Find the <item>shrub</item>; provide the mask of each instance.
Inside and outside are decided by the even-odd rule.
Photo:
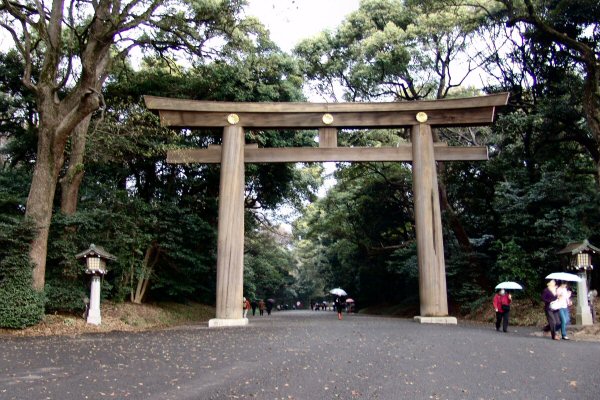
[[[45,285],[46,301],[46,311],[51,312],[57,311],[64,312],[76,312],[83,311],[85,308],[86,289],[80,280],[64,279],[54,279],[47,280]]]
[[[21,329],[38,323],[43,319],[45,298],[42,292],[35,291],[32,287],[32,271],[33,267],[29,259],[27,254],[23,255],[14,255],[6,257],[0,262],[0,271],[4,272],[9,271],[14,272],[11,274],[5,274],[0,284],[0,327]]]
[[[32,286],[32,275],[33,265],[29,258],[29,247],[34,231],[31,223],[17,218],[1,217],[0,222],[0,327],[21,329],[38,323],[43,319],[45,298],[43,293],[35,291]]]

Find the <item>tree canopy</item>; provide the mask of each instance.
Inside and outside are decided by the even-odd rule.
[[[511,99],[491,128],[435,129],[434,139],[453,145],[487,145],[491,159],[486,162],[438,162],[450,312],[466,312],[486,301],[498,280],[517,280],[525,285],[525,294],[535,300],[545,273],[564,269],[566,261],[555,254],[569,242],[586,239],[600,244],[599,23],[598,1],[366,0],[337,27],[300,43],[291,55],[280,51],[257,20],[243,16],[244,1],[178,1],[87,2],[0,1],[0,27],[14,39],[11,47],[0,53],[0,149],[0,221],[6,234],[0,235],[0,294],[10,293],[31,303],[17,319],[0,313],[2,326],[21,326],[38,322],[40,310],[75,310],[83,306],[86,278],[74,255],[96,242],[117,256],[103,282],[103,295],[118,301],[176,300],[214,302],[219,166],[198,164],[170,165],[165,162],[166,150],[220,144],[221,132],[209,130],[168,130],[143,106],[142,95],[208,100],[268,102],[304,101],[303,86],[333,101],[413,101],[508,91]],[[251,299],[272,298],[305,303],[327,298],[328,288],[342,286],[360,305],[400,304],[410,312],[419,301],[411,165],[400,163],[337,163],[334,186],[320,199],[316,194],[323,181],[321,165],[250,164],[246,166],[246,234],[244,290]],[[267,147],[315,146],[315,132],[248,129],[245,142]],[[409,140],[405,130],[349,130],[339,134],[339,146],[396,146]],[[282,231],[264,215],[287,206],[298,211],[290,233]],[[600,278],[594,270],[590,286],[597,288]],[[31,257],[16,257],[26,251]]]

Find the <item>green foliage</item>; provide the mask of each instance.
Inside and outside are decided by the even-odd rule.
[[[328,97],[334,96],[338,85],[343,88],[345,98],[350,101],[375,99],[408,100],[446,97],[451,90],[459,85],[461,80],[472,71],[468,68],[453,68],[460,58],[467,59],[475,56],[476,30],[481,22],[483,14],[482,10],[435,6],[433,2],[390,0],[368,0],[361,2],[358,10],[350,14],[334,33],[324,32],[314,38],[305,40],[298,45],[295,51],[303,61],[303,69],[318,91]]]
[[[443,217],[447,283],[451,312],[467,312],[489,299],[495,285],[501,280],[516,280],[525,285],[527,295],[537,298],[547,272],[563,269],[567,261],[556,256],[556,251],[570,242],[583,239],[598,240],[599,202],[597,135],[587,126],[583,94],[586,87],[581,62],[572,46],[546,36],[540,25],[515,23],[508,28],[486,20],[485,10],[507,22],[504,5],[515,5],[513,16],[527,15],[522,2],[366,1],[335,30],[303,42],[295,49],[308,76],[321,93],[334,93],[338,84],[347,100],[440,98],[456,94],[447,78],[458,76],[448,62],[462,59],[480,63],[489,74],[488,91],[510,90],[511,102],[492,129],[436,129],[434,135],[452,145],[487,145],[491,153],[489,162],[456,162],[440,164],[439,178],[448,201]],[[363,302],[401,302],[416,297],[418,273],[412,221],[411,178],[405,179],[403,187],[389,167],[366,165],[338,166],[337,183],[326,198],[311,205],[296,228],[301,249],[322,249],[323,261],[306,251],[308,262],[320,266],[312,275],[325,277],[325,287],[337,283],[361,294]],[[535,13],[550,25],[598,50],[597,18],[591,16],[598,2],[533,2]],[[402,140],[360,132],[341,136],[342,143],[349,146],[393,144]],[[463,88],[462,96],[477,93]],[[600,282],[595,276],[593,286]]]
[[[525,288],[537,288],[539,277],[530,266],[528,255],[513,239],[507,243],[503,243],[499,241],[495,243],[499,253],[496,263],[495,273],[498,277],[498,281],[516,281],[524,284]]]
[[[293,299],[287,299],[286,287],[292,284],[293,278],[290,274],[293,267],[293,260],[290,250],[286,247],[287,237],[283,231],[257,230],[248,233],[245,242],[244,267],[244,295],[250,299],[260,299],[275,298],[280,301]]]
[[[0,217],[0,327],[20,329],[36,324],[41,321],[44,315],[44,293],[35,291],[32,287],[32,274],[33,266],[29,260],[29,245],[34,233],[32,224],[17,218]]]
[[[414,268],[416,264],[415,249],[412,245],[414,238],[410,193],[410,173],[402,164],[358,164],[341,168],[335,173],[339,184],[330,190],[325,197],[306,208],[304,217],[295,223],[295,234],[301,239],[297,246],[297,292],[308,297],[324,297],[332,287],[342,286],[362,306],[383,302],[398,301],[418,294],[418,284]],[[374,132],[364,133],[364,140],[380,140],[384,143],[395,142],[399,138]],[[414,265],[406,264],[413,259]]]
[[[323,94],[333,94],[341,87],[347,100],[407,100],[477,94],[478,89],[454,87],[477,62],[490,74],[485,90],[510,90],[511,102],[492,129],[438,129],[433,134],[450,144],[487,145],[491,153],[489,162],[453,162],[440,165],[440,179],[449,203],[443,217],[448,294],[452,311],[465,312],[488,300],[496,282],[513,279],[524,284],[528,295],[537,296],[544,275],[565,265],[554,253],[570,241],[588,238],[594,244],[600,243],[600,192],[597,181],[598,146],[584,109],[585,72],[574,48],[558,43],[544,31],[517,19],[528,14],[523,2],[367,0],[334,32],[325,32],[298,45],[298,60],[279,51],[256,20],[237,18],[242,1],[199,1],[150,23],[156,28],[167,28],[150,40],[146,34],[139,43],[151,43],[162,58],[146,57],[140,70],[116,62],[103,94],[106,105],[101,116],[95,115],[88,141],[78,212],[71,216],[55,215],[50,234],[47,276],[48,310],[79,310],[88,279],[74,255],[94,242],[117,256],[104,281],[103,296],[124,301],[140,279],[150,278],[149,299],[214,301],[219,166],[165,164],[168,149],[220,144],[220,132],[191,130],[177,132],[160,127],[157,116],[147,111],[140,98],[144,95],[232,101],[301,101],[304,76]],[[245,293],[251,297],[297,298],[304,302],[325,297],[332,286],[345,287],[361,306],[386,302],[413,308],[418,298],[418,273],[413,216],[411,169],[406,164],[338,164],[335,187],[323,199],[315,200],[322,167],[272,164],[246,166],[246,206],[256,209],[275,209],[283,203],[304,209],[304,214],[295,224],[296,248],[256,224],[256,213],[246,213]],[[6,312],[1,316],[15,326],[34,323],[39,314],[40,294],[25,290],[32,269],[23,255],[28,253],[26,231],[10,218],[24,214],[36,139],[36,115],[33,99],[20,82],[23,62],[14,52],[0,54],[4,75],[0,76],[0,131],[12,139],[4,150],[13,169],[0,172],[0,216],[9,228],[2,229],[0,252],[0,298],[25,299],[22,318]],[[548,24],[598,52],[598,2],[533,1],[533,10]],[[263,147],[314,146],[314,132],[282,132],[246,129],[246,141]],[[343,132],[340,146],[394,146],[406,141],[406,132],[397,130]],[[186,49],[198,55],[187,68],[176,65],[183,45],[176,32],[183,32],[195,42],[224,35],[227,39],[209,57],[203,58],[204,45]],[[146,269],[143,260],[150,248],[157,256],[153,269]],[[468,68],[456,70],[453,63],[463,61]],[[498,19],[484,21],[484,10]],[[466,240],[459,240],[457,225],[463,230]],[[592,287],[600,283],[596,270]],[[501,42],[510,47],[496,49]]]
[[[76,312],[85,310],[85,300],[89,295],[89,289],[83,285],[84,279],[61,279],[57,276],[47,280],[45,285],[46,307],[46,312]]]

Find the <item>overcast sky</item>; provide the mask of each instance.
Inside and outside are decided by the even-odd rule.
[[[249,0],[249,5],[246,10],[248,15],[256,16],[270,31],[272,39],[285,51],[290,51],[300,40],[311,37],[325,29],[333,29],[338,26],[347,14],[358,9],[359,0]]]

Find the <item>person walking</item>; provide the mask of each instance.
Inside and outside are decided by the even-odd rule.
[[[266,310],[268,315],[269,315],[270,317],[273,306],[273,301],[269,300],[267,300],[266,305]]]
[[[556,336],[556,327],[560,322],[560,318],[557,311],[556,307],[556,303],[553,303],[557,300],[556,289],[556,283],[554,280],[550,280],[547,284],[547,286],[542,293],[541,297],[544,304],[544,311],[547,319],[550,332],[553,340],[560,340],[560,338]]]
[[[265,305],[265,304],[264,300],[261,299],[258,304],[259,310],[259,315],[262,316],[264,315]]]
[[[343,301],[342,300],[340,296],[336,296],[334,303],[334,305],[338,315],[338,320],[342,320]]]
[[[596,319],[596,312],[595,305],[596,299],[598,294],[596,289],[594,289],[588,292],[588,303],[590,307],[592,316],[592,323],[595,323]]]
[[[255,316],[256,310],[258,306],[258,302],[255,300],[254,299],[251,303],[252,313],[253,316]]]
[[[244,297],[243,298],[243,318],[247,318],[247,314],[249,309],[251,308],[250,301]]]
[[[496,330],[499,331],[502,323],[503,332],[507,332],[509,320],[510,308],[511,303],[512,299],[511,295],[506,293],[504,289],[500,289],[500,291],[494,296],[493,300],[493,304],[496,314]]]
[[[557,305],[559,314],[561,334],[563,340],[569,340],[567,333],[567,326],[570,322],[570,315],[569,306],[572,304],[571,299],[571,292],[568,287],[566,281],[562,281],[556,290],[557,298]]]

